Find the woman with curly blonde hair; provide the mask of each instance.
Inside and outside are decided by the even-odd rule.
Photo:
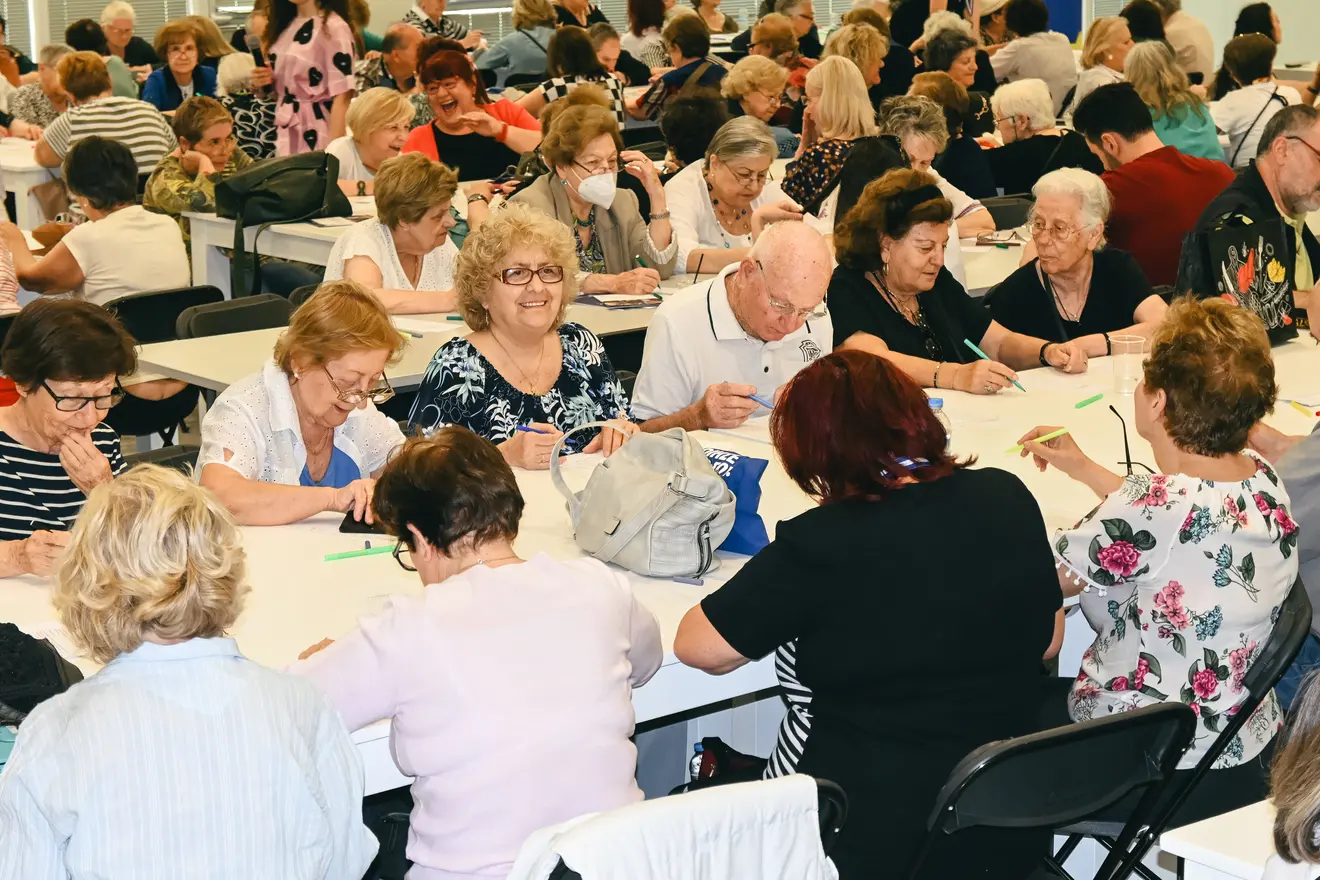
[[[239,616],[248,587],[242,538],[231,515],[215,497],[179,472],[143,465],[93,490],[74,528],[52,592],[55,607],[76,645],[105,668],[87,680],[37,706],[24,721],[16,748],[0,779],[0,875],[11,877],[141,876],[147,863],[152,876],[191,876],[202,865],[223,865],[231,876],[360,877],[376,853],[377,842],[362,823],[363,770],[360,757],[335,709],[308,682],[247,660],[227,633]]]
[[[429,433],[446,424],[461,425],[495,443],[510,465],[528,469],[548,469],[551,449],[563,433],[592,421],[608,421],[615,430],[575,433],[565,445],[566,452],[612,452],[639,428],[628,419],[628,401],[599,339],[587,328],[563,319],[576,294],[578,262],[571,234],[563,224],[522,204],[513,203],[495,214],[467,238],[456,263],[455,282],[458,310],[474,333],[450,340],[437,351],[429,364],[410,416],[410,429]]]

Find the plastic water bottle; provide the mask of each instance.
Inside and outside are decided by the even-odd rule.
[[[944,428],[946,435],[946,453],[950,451],[951,446],[952,426],[950,420],[943,411],[943,398],[930,398],[928,402],[932,412]]]
[[[701,743],[695,743],[693,747],[693,755],[690,761],[689,767],[690,773],[690,781],[694,782],[698,780],[700,776],[704,748]]]

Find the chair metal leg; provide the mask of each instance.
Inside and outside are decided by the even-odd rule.
[[[1069,858],[1083,839],[1083,835],[1074,834],[1068,836],[1064,843],[1052,858],[1061,865]]]

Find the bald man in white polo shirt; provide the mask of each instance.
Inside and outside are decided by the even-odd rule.
[[[642,362],[632,400],[632,413],[644,431],[657,432],[676,426],[691,430],[738,427],[762,406],[749,397],[754,394],[769,400],[798,370],[832,350],[832,325],[823,301],[833,271],[830,250],[821,235],[803,222],[785,221],[769,226],[756,241],[748,257],[723,269],[716,277],[679,291],[661,305],[648,328]]]

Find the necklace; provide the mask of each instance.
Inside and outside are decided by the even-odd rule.
[[[479,558],[469,564],[462,567],[458,573],[461,573],[469,569],[481,565],[489,564],[487,563],[521,558],[514,554],[498,557],[494,557],[488,560],[487,559]]]
[[[918,298],[914,295],[906,300],[913,305],[911,309],[904,307],[900,298],[889,289],[878,272],[869,273],[873,281],[879,288],[887,303],[910,323],[920,326],[923,324],[921,309]]]
[[[591,227],[594,222],[594,206],[593,206],[585,219],[579,219],[574,213],[573,217],[574,225],[578,227],[585,228]]]
[[[537,394],[539,385],[521,367],[498,338],[492,330],[490,335],[509,361],[522,376],[528,387],[528,393]],[[540,348],[535,374],[539,380],[544,358],[545,345],[543,338]]]
[[[1086,300],[1085,295],[1076,313],[1070,313],[1056,291],[1052,290],[1057,305],[1064,318],[1070,322],[1077,323],[1080,319],[1080,314],[1084,311]]]
[[[315,448],[310,444],[305,443],[308,458],[319,454],[324,451],[333,436],[333,429],[325,433],[320,443]]]

